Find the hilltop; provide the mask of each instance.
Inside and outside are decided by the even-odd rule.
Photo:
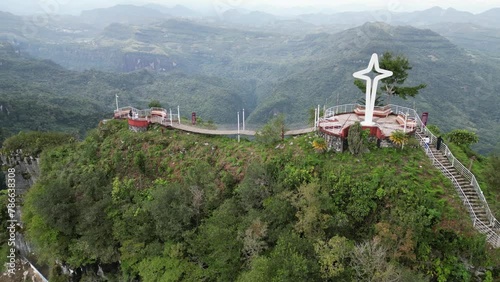
[[[280,279],[298,281],[355,280],[399,278],[404,281],[425,281],[429,279],[466,280],[499,276],[498,250],[492,250],[475,230],[452,185],[439,171],[435,170],[421,149],[374,149],[358,158],[349,154],[318,154],[311,146],[313,135],[287,139],[276,147],[243,140],[240,144],[235,139],[203,136],[154,128],[144,133],[131,133],[124,121],[110,121],[91,131],[83,142],[74,142],[43,151],[41,155],[41,177],[25,197],[23,211],[24,231],[36,247],[40,259],[52,266],[50,281],[61,279],[55,260],[76,271],[77,279],[98,279],[96,269],[100,266],[109,282],[138,278],[143,281],[176,280],[270,281]]]

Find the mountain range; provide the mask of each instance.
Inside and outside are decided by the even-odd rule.
[[[27,60],[31,57],[51,60],[70,70],[71,75],[79,76],[82,71],[106,72],[107,80],[116,75],[121,82],[129,73],[130,77],[149,76],[147,80],[136,78],[130,88],[111,85],[101,95],[108,95],[106,107],[112,112],[113,90],[122,91],[122,100],[137,103],[137,107],[146,106],[149,100],[155,99],[170,106],[179,105],[188,112],[198,111],[207,118],[221,124],[233,124],[236,111],[245,107],[248,114],[248,122],[256,125],[264,123],[277,112],[285,112],[290,123],[307,122],[308,110],[319,104],[354,103],[363,95],[353,84],[352,73],[366,67],[370,54],[388,51],[406,56],[413,66],[408,79],[409,84],[424,83],[428,85],[416,99],[409,101],[391,100],[430,113],[431,121],[445,131],[457,128],[464,128],[479,132],[481,141],[477,148],[482,152],[489,152],[500,137],[499,114],[495,107],[500,103],[500,85],[495,79],[500,73],[497,56],[499,40],[495,37],[499,31],[495,15],[499,10],[495,9],[476,15],[451,9],[434,8],[414,13],[361,12],[330,15],[303,15],[286,19],[260,12],[229,10],[217,18],[207,18],[181,6],[170,9],[152,5],[140,7],[122,5],[116,7],[85,12],[79,17],[68,16],[49,18],[47,24],[37,26],[36,32],[26,33],[27,18],[5,13],[0,17],[0,39],[10,44],[17,54]],[[383,19],[383,14],[391,25],[381,22],[363,23],[371,17]]]

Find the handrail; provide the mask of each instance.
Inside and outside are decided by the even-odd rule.
[[[461,199],[468,211],[470,216],[473,221],[473,226],[481,233],[487,235],[487,241],[491,243],[496,248],[500,247],[500,236],[491,228],[482,222],[475,213],[474,209],[467,196],[463,190],[460,184],[450,171],[436,158],[429,147],[424,147],[427,155],[432,160],[432,164],[442,172],[445,176],[451,180]],[[422,141],[422,138],[419,139]]]
[[[444,151],[444,154],[448,159],[454,168],[463,176],[468,180],[469,180],[471,185],[474,189],[479,199],[480,199],[484,206],[485,211],[489,221],[489,224],[494,226],[498,224],[498,222],[492,213],[482,191],[474,175],[455,157],[449,149],[447,145],[442,141],[440,151]],[[425,126],[423,129],[426,135],[430,136],[431,140],[438,140],[433,133],[428,130]],[[431,141],[432,144],[435,141]]]
[[[338,105],[327,109],[326,110],[324,114],[324,118],[327,118],[332,117],[339,114],[349,113],[354,112],[354,110],[357,106],[357,104],[346,104],[342,105]]]
[[[440,151],[444,151],[444,154],[452,164],[453,167],[462,175],[469,180],[471,185],[474,189],[479,198],[482,203],[488,219],[489,221],[489,226],[483,223],[475,214],[473,210],[471,215],[474,227],[481,233],[488,234],[487,239],[491,244],[497,248],[500,247],[500,235],[495,232],[492,228],[500,228],[500,222],[496,219],[492,213],[481,189],[474,175],[462,164],[454,156],[449,149],[447,145],[442,142],[441,144]],[[417,128],[420,128],[424,133],[430,137],[430,143],[434,143],[437,142],[437,138],[423,123],[416,111],[413,109],[396,105],[390,105],[394,112],[398,113],[401,111],[405,111],[409,117],[412,116],[417,123]],[[469,202],[467,208],[471,214],[471,207]],[[465,195],[460,185],[460,189],[460,192]],[[432,158],[436,158],[433,155],[432,153]]]

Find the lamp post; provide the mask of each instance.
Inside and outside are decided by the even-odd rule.
[[[178,114],[178,124],[180,125],[181,124],[180,113],[180,108],[179,104],[177,108]]]
[[[244,132],[245,130],[245,109],[244,108],[242,109],[243,113],[243,125],[242,128]]]
[[[115,94],[116,104],[116,110],[118,111],[119,110],[118,103],[118,96],[119,95]]]
[[[325,101],[324,107],[323,108],[324,118],[326,118],[326,106],[328,102],[329,98],[326,98]]]
[[[240,115],[238,110],[237,115],[237,120],[238,126],[238,130],[237,131],[238,135],[237,139],[238,137],[238,142],[240,142]]]

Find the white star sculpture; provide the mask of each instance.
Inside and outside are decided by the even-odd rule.
[[[383,79],[384,79],[393,75],[392,71],[385,70],[380,68],[379,63],[378,56],[375,52],[371,57],[371,59],[367,68],[363,70],[354,73],[353,76],[356,78],[361,79],[366,81],[366,94],[365,117],[365,121],[361,124],[367,126],[372,126],[376,123],[373,122],[373,113],[375,105],[375,101],[378,87],[378,82]],[[373,84],[371,78],[367,74],[371,73],[374,69],[378,74],[373,80]]]

